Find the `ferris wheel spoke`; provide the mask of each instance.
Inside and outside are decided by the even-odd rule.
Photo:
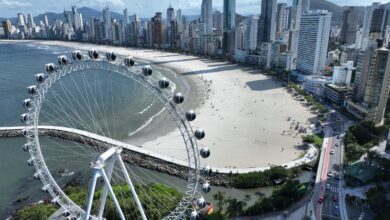
[[[81,108],[82,112],[81,113],[88,117],[88,119],[92,124],[95,129],[95,132],[98,133],[98,131],[101,132],[102,135],[104,135],[104,133],[102,129],[99,125],[97,121],[98,121],[94,114],[92,113],[91,106],[87,105],[87,106],[83,106],[77,98],[73,94],[69,93],[69,97],[66,91],[65,87],[61,81],[60,80],[60,85],[62,89],[65,93],[66,97],[68,101],[68,105],[72,107],[73,108],[73,112],[77,117],[80,120],[82,120],[82,116],[81,118],[73,103],[77,103],[77,107]],[[89,107],[88,108],[90,111],[90,113],[87,112],[87,110],[85,110],[85,107]],[[87,129],[89,129],[89,127],[84,127]],[[77,85],[76,88],[77,89],[78,89]],[[82,94],[81,97],[83,98]]]
[[[50,118],[54,120],[57,118],[58,117],[56,117],[49,113],[45,111],[42,111],[41,113],[48,118]],[[93,155],[94,154],[90,149],[89,152],[87,150],[87,149],[79,147],[81,148],[79,149],[83,149],[85,153],[90,153],[89,154],[89,155]],[[83,141],[85,145],[86,144],[89,143],[83,138],[85,137],[79,136]],[[67,123],[64,123],[64,125],[70,127],[70,128],[75,126]],[[61,146],[60,144],[59,146]]]

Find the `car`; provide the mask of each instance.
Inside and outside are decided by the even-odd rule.
[[[332,199],[335,203],[336,201],[337,203],[338,197],[335,193],[332,197]]]
[[[330,152],[331,155],[333,155],[335,151],[334,150],[333,148]]]
[[[340,135],[337,135],[336,138],[339,139],[340,139]]]
[[[332,172],[328,172],[327,176],[329,177],[333,177],[333,173]]]
[[[318,203],[322,203],[324,201],[324,197],[322,196],[320,196],[318,200]]]
[[[339,216],[340,212],[338,205],[336,205],[333,210],[333,214],[336,216]]]
[[[329,183],[327,183],[325,188],[326,188],[328,191],[331,187]]]
[[[337,147],[339,147],[339,144],[337,143],[334,145]]]

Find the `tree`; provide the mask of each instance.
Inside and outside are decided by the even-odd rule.
[[[226,202],[224,197],[225,195],[225,193],[220,191],[217,191],[217,193],[213,195],[213,198],[216,202],[217,200],[217,208],[216,215],[218,216],[216,216],[218,220],[220,220],[224,219],[223,213],[223,209],[224,205]]]
[[[227,201],[228,206],[227,207],[227,211],[226,213],[229,217],[233,217],[241,215],[243,213],[243,209],[246,205],[246,203],[242,201],[239,201],[235,198],[229,198]]]

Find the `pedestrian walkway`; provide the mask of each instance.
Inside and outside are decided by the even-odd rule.
[[[113,146],[117,146],[131,151],[150,156],[156,158],[178,165],[184,166],[188,167],[188,162],[174,158],[173,157],[160,154],[119,141],[106,137],[86,131],[76,129],[72,128],[55,126],[38,126],[39,129],[46,130],[60,131],[72,133],[78,135],[85,137],[90,138],[110,144]],[[318,154],[318,150],[313,146],[315,145],[311,145],[303,157],[280,165],[288,169],[303,165],[304,164],[312,162],[317,158]],[[218,173],[224,174],[237,173],[239,174],[246,173],[264,171],[269,169],[272,167],[268,166],[266,167],[244,168],[224,168],[212,167],[212,171],[218,170]],[[14,127],[0,127],[0,131],[21,130],[25,127],[19,126]]]

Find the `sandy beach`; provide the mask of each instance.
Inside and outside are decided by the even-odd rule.
[[[294,128],[302,126],[307,128],[313,121],[315,116],[286,90],[281,83],[261,74],[258,70],[229,63],[210,60],[202,58],[174,53],[163,52],[147,49],[137,49],[69,42],[47,41],[32,41],[37,44],[64,46],[84,50],[94,48],[100,51],[113,51],[123,55],[131,55],[135,58],[143,59],[173,70],[179,75],[195,82],[191,86],[198,85],[197,92],[202,97],[187,97],[186,102],[194,102],[198,117],[192,124],[194,128],[202,127],[206,133],[206,138],[198,142],[202,145],[209,146],[212,155],[207,159],[202,160],[202,164],[209,164],[214,167],[234,167],[239,168],[262,167],[270,165],[278,165],[298,158],[302,152],[298,147],[302,143],[301,136]],[[185,154],[183,142],[178,136],[178,129],[168,129],[165,135],[150,140],[142,144],[143,148],[153,150],[172,157],[185,158]]]

